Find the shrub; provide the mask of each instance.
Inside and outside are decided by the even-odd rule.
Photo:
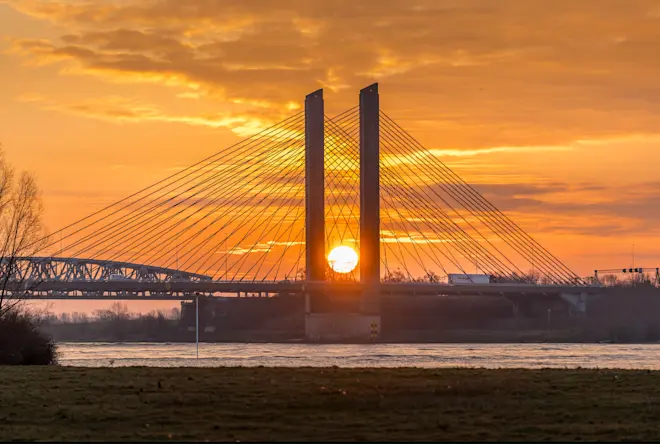
[[[17,310],[13,310],[0,317],[0,365],[46,365],[57,364],[57,347],[50,337],[39,331],[37,321],[28,314]]]

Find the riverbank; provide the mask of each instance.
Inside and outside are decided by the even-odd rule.
[[[660,435],[656,420],[660,413],[660,372],[611,370],[359,369],[317,368],[81,368],[47,367],[36,368],[2,367],[3,385],[0,394],[0,440],[171,440],[292,441],[362,440],[467,441],[499,440],[534,441],[618,440],[657,441]]]
[[[507,328],[477,328],[418,330],[402,330],[391,332],[383,332],[380,338],[370,341],[385,344],[436,343],[440,344],[465,343],[600,343],[606,342],[617,343],[658,343],[658,336],[622,334],[617,330],[607,331],[576,327],[559,329],[527,328],[515,328],[507,325]],[[51,325],[42,327],[42,331],[59,343],[78,342],[143,342],[166,343],[186,343],[195,342],[195,331],[178,330],[172,322],[156,335],[138,331],[128,334],[117,335],[115,330],[104,330],[94,323],[86,324]],[[200,332],[199,341],[206,343],[314,343],[304,339],[304,331],[264,330],[254,330]],[[355,341],[346,341],[346,343],[355,343]]]

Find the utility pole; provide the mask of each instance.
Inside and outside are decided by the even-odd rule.
[[[199,358],[199,295],[197,295],[195,301],[196,299],[196,325],[195,329],[196,333],[196,356],[198,360]]]
[[[635,245],[633,242],[632,247],[632,265],[633,271],[635,268]],[[631,284],[634,285],[636,284],[639,279],[637,273],[633,274],[631,274]]]

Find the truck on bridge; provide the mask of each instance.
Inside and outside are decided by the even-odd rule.
[[[483,284],[490,284],[490,276],[482,274],[454,274],[450,273],[448,276],[448,280],[449,284],[458,285]]]

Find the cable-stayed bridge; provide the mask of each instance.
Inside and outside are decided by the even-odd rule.
[[[169,299],[221,294],[258,292],[263,294],[342,292],[361,294],[363,312],[377,312],[379,294],[549,294],[590,292],[590,288],[569,268],[422,145],[379,108],[378,85],[374,84],[361,91],[359,105],[335,116],[325,116],[322,89],[308,95],[302,111],[55,232],[44,243],[39,256],[16,258],[8,289],[34,298],[107,299]],[[328,265],[327,252],[342,244],[359,252],[359,265],[351,273],[337,273]],[[449,285],[446,277],[453,273],[489,275],[491,284]]]

